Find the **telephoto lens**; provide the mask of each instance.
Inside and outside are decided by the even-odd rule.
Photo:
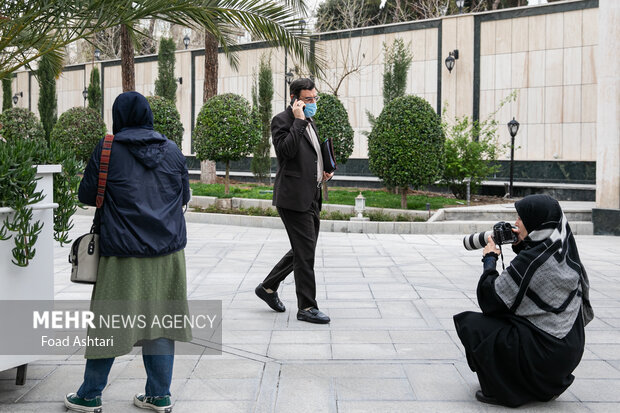
[[[463,243],[464,247],[468,250],[474,250],[484,248],[488,242],[488,237],[493,235],[493,231],[488,231],[484,232],[476,233],[468,235],[463,238]]]

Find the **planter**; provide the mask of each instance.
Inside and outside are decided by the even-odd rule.
[[[61,171],[60,165],[43,165],[37,167],[37,177],[42,178],[37,181],[37,190],[43,190],[44,197],[41,202],[33,205],[33,219],[43,222],[43,227],[35,246],[36,254],[27,267],[19,267],[13,264],[11,251],[14,246],[12,238],[6,241],[0,241],[0,300],[54,300],[54,256],[53,209],[58,205],[53,203],[53,174]],[[36,355],[28,356],[0,355],[0,371],[23,365],[37,359]],[[0,220],[4,220],[7,214],[14,213],[10,208],[0,207]],[[18,374],[18,380],[21,373],[25,373],[23,368]],[[3,334],[11,334],[11,331],[3,331]]]

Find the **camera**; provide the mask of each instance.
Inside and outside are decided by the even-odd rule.
[[[517,235],[512,229],[517,228],[507,222],[501,221],[496,223],[491,231],[476,233],[463,237],[463,245],[468,250],[473,250],[482,248],[486,246],[488,237],[491,235],[496,245],[512,244],[518,241]]]

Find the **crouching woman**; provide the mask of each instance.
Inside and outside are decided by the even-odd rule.
[[[585,341],[584,327],[594,316],[589,300],[589,284],[586,272],[581,262],[572,232],[558,202],[547,195],[532,195],[514,203],[519,217],[516,221],[518,240],[512,247],[517,256],[500,275],[496,269],[499,250],[490,236],[483,252],[483,271],[477,287],[477,297],[482,312],[464,312],[454,316],[456,330],[465,350],[469,367],[477,374],[481,389],[475,393],[480,402],[515,407],[533,401],[548,401],[562,394],[574,380],[572,373],[581,360]]]

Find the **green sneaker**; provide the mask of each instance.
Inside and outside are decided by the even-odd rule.
[[[93,399],[87,399],[78,397],[76,393],[70,393],[65,396],[64,403],[67,409],[74,411],[80,412],[93,413],[102,413],[102,403],[100,395]]]
[[[145,409],[149,409],[154,410],[161,413],[168,413],[172,412],[172,404],[169,396],[157,397],[147,396],[143,393],[139,393],[135,395],[133,402],[135,406]]]

